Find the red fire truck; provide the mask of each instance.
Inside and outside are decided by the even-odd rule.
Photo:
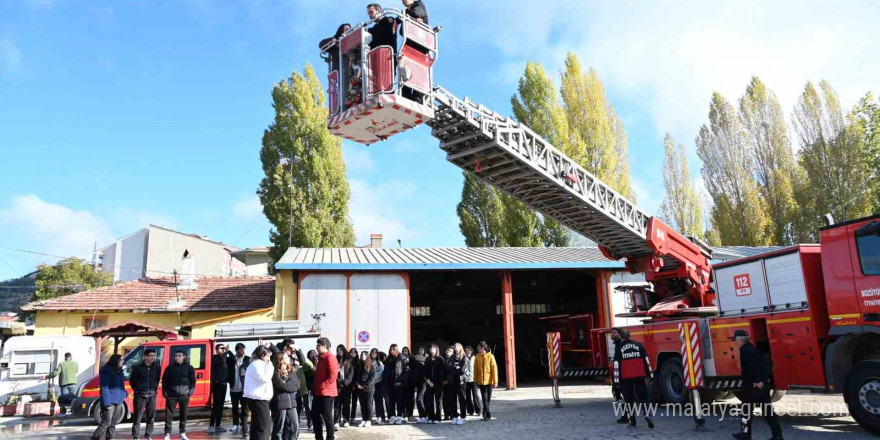
[[[739,389],[739,359],[730,337],[736,329],[748,329],[753,340],[772,362],[775,389],[781,391],[796,387],[843,393],[852,415],[865,428],[880,435],[880,217],[872,217],[828,226],[820,231],[820,245],[801,245],[711,266],[712,250],[699,240],[684,236],[643,211],[523,124],[433,84],[433,69],[438,54],[437,28],[431,29],[392,9],[387,9],[374,20],[392,17],[402,30],[401,47],[370,47],[370,23],[362,23],[321,49],[329,67],[329,130],[335,135],[367,145],[424,124],[431,128],[449,162],[599,244],[604,254],[612,260],[625,260],[628,271],[645,274],[646,287],[631,289],[633,310],[625,316],[643,318],[645,323],[630,328],[633,338],[643,342],[658,370],[657,395],[669,403],[711,397]],[[606,330],[592,330],[588,352],[592,359],[577,356],[572,340],[560,341],[558,332],[550,333],[550,363],[553,377],[606,376],[609,357]],[[569,342],[568,356],[560,356],[565,342]]]

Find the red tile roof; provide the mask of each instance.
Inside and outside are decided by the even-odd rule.
[[[203,311],[246,311],[267,308],[274,306],[275,286],[275,277],[205,277],[196,279],[199,288],[192,290],[178,290],[179,298],[185,303],[180,308],[169,308],[171,302],[177,301],[173,278],[143,279],[77,293],[49,300],[32,302],[21,308],[26,311],[52,310],[141,310],[154,312]]]

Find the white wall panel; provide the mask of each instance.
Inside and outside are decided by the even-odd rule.
[[[314,321],[311,315],[321,313],[327,314],[321,320],[321,330],[324,335],[329,338],[333,347],[341,343],[345,345],[346,327],[347,283],[345,275],[341,274],[309,274],[301,281],[300,292],[301,302],[299,316],[301,322],[310,326]]]
[[[398,274],[356,274],[351,276],[352,303],[351,322],[351,342],[354,343],[357,332],[363,329],[369,331],[371,335],[370,345],[385,352],[393,342],[401,346],[407,345],[410,337],[409,330],[409,295],[404,277]]]

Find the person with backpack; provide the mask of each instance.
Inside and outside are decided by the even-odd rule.
[[[123,360],[121,355],[113,354],[101,369],[99,373],[100,389],[101,419],[99,425],[92,435],[92,439],[97,440],[114,439],[117,422],[122,418],[124,409],[123,404],[127,394],[125,387],[125,380],[123,368]]]
[[[498,373],[497,364],[493,354],[490,351],[488,345],[485,341],[480,341],[477,348],[478,352],[474,360],[474,382],[479,389],[482,402],[482,414],[483,420],[488,421],[492,418],[490,409],[492,390],[498,386]]]
[[[165,369],[162,378],[162,391],[166,402],[165,409],[165,440],[170,440],[175,409],[179,409],[179,430],[181,440],[188,440],[186,433],[188,406],[190,398],[195,393],[196,383],[194,368],[186,360],[186,351],[179,350],[174,353],[174,358]]]

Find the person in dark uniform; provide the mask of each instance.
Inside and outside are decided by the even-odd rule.
[[[330,65],[330,70],[334,71],[339,69],[339,40],[342,35],[350,30],[351,26],[347,23],[343,23],[338,28],[333,37],[322,39],[319,43],[319,48],[328,53]]]
[[[619,387],[625,403],[625,413],[628,418],[630,428],[634,428],[636,424],[636,416],[642,407],[646,410],[645,419],[649,428],[654,429],[654,423],[647,414],[647,405],[649,401],[649,390],[646,382],[647,378],[653,379],[653,372],[645,348],[641,343],[631,340],[627,329],[617,329],[622,339],[615,347],[614,366],[614,381]]]
[[[619,408],[620,403],[623,399],[618,381],[614,381],[612,385],[612,393],[614,400],[614,406]],[[610,336],[614,345],[614,353],[616,354],[621,341],[621,330],[618,328],[611,328]],[[616,422],[621,424],[629,423],[629,419],[626,414],[622,414],[620,418]]]
[[[395,54],[397,50],[397,39],[396,35],[398,24],[397,20],[392,17],[386,16],[377,20],[373,26],[367,30],[372,35],[372,39],[369,45],[370,50],[380,46],[391,46]],[[373,3],[367,6],[367,12],[370,20],[375,20],[382,14],[382,8],[379,4]]]
[[[739,348],[742,384],[741,399],[743,403],[741,409],[742,413],[741,426],[741,431],[733,434],[733,438],[739,440],[750,440],[752,436],[752,413],[756,404],[761,406],[763,415],[771,430],[772,435],[771,440],[782,440],[782,431],[777,417],[772,408],[770,393],[770,386],[771,372],[762,352],[755,347],[750,341],[748,332],[744,330],[736,330],[734,334],[734,343]]]
[[[422,0],[402,0],[402,3],[406,9],[406,15],[425,25],[429,25],[428,13],[425,5]]]

